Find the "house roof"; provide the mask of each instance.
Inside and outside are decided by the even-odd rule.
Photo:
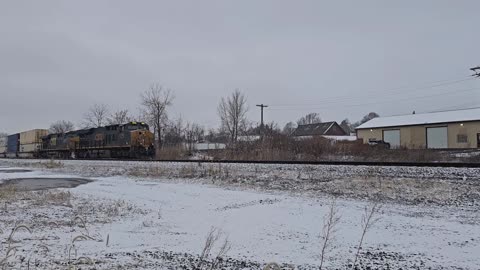
[[[337,122],[324,122],[322,123],[311,124],[303,125],[299,125],[292,135],[295,136],[308,136],[321,135],[325,135],[325,133]]]
[[[375,118],[363,124],[355,129],[365,129],[385,127],[407,126],[418,125],[437,124],[442,123],[459,122],[476,121],[480,121],[480,108],[476,108],[474,109],[470,109],[451,111],[447,111],[428,113],[424,113],[404,115],[397,116],[383,117]]]

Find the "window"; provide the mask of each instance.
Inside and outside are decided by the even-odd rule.
[[[457,143],[467,143],[468,141],[468,136],[465,134],[458,134],[457,137]]]

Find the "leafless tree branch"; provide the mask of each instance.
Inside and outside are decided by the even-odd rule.
[[[358,259],[359,253],[362,247],[366,234],[368,231],[380,218],[375,216],[380,212],[381,208],[381,205],[377,202],[373,202],[365,207],[364,212],[362,216],[362,232],[360,241],[356,251],[356,255],[355,256],[353,266],[352,265],[353,269],[357,266],[356,265]]]
[[[322,269],[325,258],[326,253],[330,247],[332,241],[334,241],[337,230],[337,226],[340,221],[340,217],[339,212],[337,205],[336,198],[333,198],[329,206],[329,210],[324,219],[324,223],[323,227],[322,234],[323,243],[321,251],[320,270]]]
[[[242,93],[237,89],[232,93],[230,97],[222,98],[217,109],[218,114],[221,120],[222,128],[230,134],[230,139],[231,143],[236,143],[239,135],[242,130],[245,129],[247,122],[246,118],[246,114],[248,110],[246,102],[247,101],[243,93]]]
[[[107,123],[108,109],[107,105],[103,104],[94,104],[94,105],[90,107],[88,112],[84,115],[85,127],[99,127],[103,126]]]
[[[315,124],[320,123],[322,122],[320,117],[318,113],[310,113],[300,118],[297,122],[298,125]]]
[[[108,124],[111,125],[119,125],[127,123],[131,121],[132,119],[129,115],[129,113],[127,109],[123,109],[125,110],[119,110],[112,113],[108,119]]]
[[[74,130],[74,124],[70,121],[64,120],[60,120],[51,124],[49,129],[50,133],[65,133]]]
[[[147,121],[154,130],[155,135],[156,139],[156,146],[157,156],[158,158],[159,151],[162,146],[162,140],[163,130],[164,124],[168,118],[167,112],[167,108],[172,105],[174,97],[172,91],[169,89],[164,89],[161,85],[157,83],[153,83],[148,90],[144,92],[141,96],[142,101],[143,111]]]

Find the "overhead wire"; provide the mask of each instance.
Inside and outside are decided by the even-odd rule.
[[[349,101],[357,99],[361,99],[365,98],[365,94],[377,93],[381,93],[381,95],[377,95],[374,97],[383,97],[388,96],[408,93],[415,92],[419,90],[432,89],[443,86],[451,85],[471,80],[474,78],[469,77],[465,78],[453,80],[445,80],[433,82],[429,86],[419,87],[411,88],[413,87],[404,87],[396,88],[388,90],[380,91],[362,91],[362,96],[349,95],[338,97],[326,98],[322,100],[322,102],[313,103],[293,104],[270,104],[271,110],[280,110],[275,108],[290,107],[294,107],[317,106],[323,106],[326,104],[335,104],[344,103],[345,101]],[[405,89],[409,89],[406,92]]]
[[[463,92],[467,92],[476,91],[480,90],[480,88],[471,88],[467,89],[453,90],[446,91],[439,93],[427,95],[404,98],[389,100],[385,100],[365,103],[353,104],[343,104],[342,107],[353,107],[370,105],[374,105],[388,103],[406,101],[421,99],[430,98],[434,97],[460,93]],[[279,111],[284,110],[311,110],[320,109],[334,105],[338,105],[338,103],[327,103],[320,105],[308,106],[303,106],[303,108],[273,108],[269,110]],[[318,108],[317,106],[322,106]]]

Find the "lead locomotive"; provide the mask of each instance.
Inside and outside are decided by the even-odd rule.
[[[42,138],[42,145],[39,151],[40,157],[49,158],[79,158],[83,159],[94,158],[136,158],[140,159],[153,157],[154,153],[154,137],[153,133],[149,131],[148,125],[142,122],[132,122],[122,125],[111,125],[102,127],[78,130],[65,133],[54,134],[50,134]]]

